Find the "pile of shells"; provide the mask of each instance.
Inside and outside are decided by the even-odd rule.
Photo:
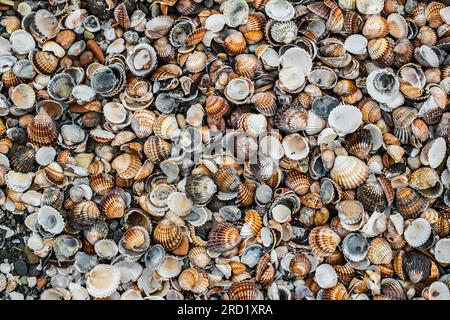
[[[22,1],[0,0],[0,299],[84,300],[187,299],[385,300],[450,299],[450,109],[450,7],[440,1],[408,0],[74,0]],[[33,275],[25,270],[12,249],[17,246]]]

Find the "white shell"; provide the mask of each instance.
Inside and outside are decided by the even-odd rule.
[[[289,2],[285,0],[271,0],[266,4],[265,9],[266,12],[269,17],[275,20],[280,21],[287,21],[291,20],[294,16],[295,14],[295,10],[292,4]]]
[[[85,102],[89,102],[93,100],[95,98],[96,94],[92,87],[85,85],[77,85],[79,86],[75,86],[72,90],[72,96],[78,100]]]
[[[173,192],[168,196],[167,200],[167,204],[170,210],[179,216],[184,216],[188,215],[191,211],[193,207],[193,203],[191,199],[187,197],[184,193],[178,192]]]
[[[430,300],[450,300],[450,291],[448,287],[445,283],[438,281],[434,281],[430,286],[428,290],[429,301]]]
[[[331,265],[327,264],[321,264],[316,268],[314,279],[317,284],[323,289],[332,288],[337,285],[338,278],[337,274],[333,267]]]
[[[283,140],[282,143],[286,157],[293,160],[300,160],[306,158],[309,153],[309,148],[308,141],[298,133],[288,134]]]
[[[419,247],[425,243],[429,238],[431,234],[432,229],[430,223],[426,219],[422,218],[417,218],[405,229],[404,233],[404,237],[407,243],[411,246],[415,248]]]
[[[183,263],[183,261],[173,256],[166,256],[164,261],[162,265],[157,268],[156,270],[161,277],[166,278],[172,278],[177,276],[181,271]]]
[[[123,123],[126,119],[127,115],[127,111],[122,104],[115,102],[108,102],[103,108],[103,113],[105,117],[106,120],[110,122],[115,124],[119,124]]]
[[[103,239],[98,241],[97,241],[94,246],[95,253],[101,258],[110,259],[117,255],[118,251],[118,247],[115,242],[109,239]]]
[[[370,15],[374,15],[379,13],[383,10],[384,6],[384,0],[356,0],[356,7],[358,11],[364,14]]]
[[[99,264],[92,269],[86,276],[86,286],[89,294],[94,297],[99,298],[104,298],[109,296],[113,294],[116,290],[119,285],[121,275],[119,269],[112,265],[103,264]]]
[[[262,152],[266,155],[269,156],[274,159],[280,159],[283,157],[284,153],[284,149],[282,145],[279,140],[275,137],[270,135],[267,135],[260,139],[259,147]]]
[[[52,147],[47,146],[43,146],[36,151],[36,157],[35,155],[36,162],[40,165],[45,166],[51,163],[55,159],[56,155],[56,150]]]
[[[283,68],[288,67],[293,67],[300,68],[302,72],[305,76],[309,75],[312,69],[313,65],[312,60],[310,56],[307,51],[301,48],[297,47],[292,47],[285,51],[285,52],[280,58],[280,62]]]
[[[357,130],[362,121],[362,116],[361,112],[357,107],[350,105],[341,104],[336,107],[330,112],[328,120],[331,127],[340,135],[345,135],[353,132]]]
[[[444,264],[450,264],[450,239],[446,238],[438,241],[435,246],[434,251],[434,255],[437,261]]]
[[[375,151],[379,149],[384,143],[383,135],[380,128],[374,124],[368,124],[364,126],[364,129],[366,129],[370,131],[372,138],[372,151]]]
[[[221,6],[220,8],[223,13],[224,18],[227,25],[231,27],[237,27],[242,24],[246,23],[248,19],[249,7],[245,0],[226,0]]]
[[[347,37],[344,43],[344,46],[347,51],[352,54],[359,55],[364,54],[367,50],[368,41],[367,38],[360,34],[355,34],[348,37]]]
[[[210,31],[215,32],[220,32],[224,27],[226,22],[225,17],[223,14],[215,14],[208,16],[208,17],[205,22],[205,28]]]
[[[22,173],[11,170],[5,175],[5,180],[6,184],[12,191],[19,192],[23,192],[27,190],[31,185],[33,180],[34,174],[35,173]]]
[[[59,212],[59,211],[49,206],[42,206],[39,210],[37,216],[37,221],[42,227],[45,231],[55,235],[61,233],[64,229],[65,224],[63,218]]]
[[[320,133],[317,139],[317,144],[319,145],[323,144],[327,144],[331,142],[337,138],[337,133],[332,129],[334,128],[324,128]]]
[[[302,70],[302,68],[296,67],[285,67],[280,70],[279,75],[279,81],[283,87],[283,89],[290,92],[295,93],[300,90],[305,83],[305,75]]]
[[[9,39],[10,43],[11,41],[11,46],[12,50],[19,54],[24,55],[22,54],[27,54],[35,49],[36,43],[34,39],[31,34],[30,34],[26,31],[22,29],[18,29],[12,33]]]
[[[361,230],[361,232],[365,234],[368,237],[375,237],[381,234],[385,231],[387,230],[387,225],[388,217],[383,213],[379,212],[375,211],[377,212],[372,213],[368,220]]]
[[[443,137],[439,137],[433,141],[431,146],[428,152],[428,158],[429,166],[432,168],[436,168],[441,164],[445,157],[446,153],[446,143],[444,138]]]
[[[398,79],[395,74],[384,69],[378,69],[371,72],[368,76],[366,80],[366,84],[367,90],[370,96],[375,100],[381,103],[392,103],[394,99],[398,96],[400,88],[400,84]],[[390,86],[384,88],[381,84],[381,78],[382,78],[391,80]],[[388,83],[388,81],[383,81],[384,84]]]
[[[291,210],[286,206],[282,204],[277,204],[272,210],[272,215],[274,220],[280,223],[283,223],[289,221],[291,217]]]

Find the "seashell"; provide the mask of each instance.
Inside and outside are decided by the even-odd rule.
[[[402,187],[396,190],[395,205],[400,214],[406,218],[412,218],[416,217],[425,210],[428,206],[426,199],[413,189],[408,187]]]
[[[208,286],[209,282],[208,278],[207,273],[201,270],[193,268],[189,268],[182,271],[178,277],[178,282],[183,290],[191,291],[196,293],[200,293],[206,290]]]
[[[334,108],[333,108],[329,115],[329,125],[340,135],[345,135],[354,132],[358,128],[361,123],[362,119],[362,115],[359,109],[353,106],[349,105],[340,105]]]
[[[53,235],[56,235],[62,232],[64,228],[64,221],[62,216],[57,210],[52,207],[48,206],[42,206],[39,210],[37,216],[37,223],[47,232]]]
[[[150,161],[154,163],[158,163],[169,157],[171,148],[171,144],[164,140],[160,138],[155,136],[150,136],[144,144],[144,153]]]
[[[413,283],[417,283],[425,279],[430,275],[431,267],[431,262],[426,256],[421,253],[415,251],[413,252],[408,252],[400,251],[397,255],[394,260],[394,268],[398,276],[402,279],[408,279]]]
[[[373,146],[372,141],[372,136],[369,130],[363,129],[364,130],[359,130],[347,135],[345,144],[349,154],[353,155],[363,160],[368,158],[369,154],[372,150]]]
[[[310,261],[305,254],[304,254],[300,252],[294,255],[291,260],[289,265],[290,269],[294,274],[297,277],[303,277],[309,274],[311,270],[311,263]]]
[[[258,263],[257,267],[256,268],[256,275],[255,279],[264,286],[266,286],[270,285],[273,281],[276,272],[273,266],[270,262],[270,255],[266,253],[262,257]]]
[[[51,75],[57,70],[58,66],[59,59],[52,53],[48,51],[34,51],[30,53],[29,58],[33,67],[37,73],[44,75]]]
[[[375,15],[369,17],[366,21],[362,30],[363,35],[369,40],[379,38],[383,38],[387,36],[390,31],[390,25],[388,21],[383,17]]]
[[[307,174],[302,173],[298,171],[291,171],[286,175],[285,179],[285,183],[288,188],[294,191],[297,195],[302,195],[307,193],[312,182],[310,178]]]
[[[188,71],[192,73],[197,73],[201,71],[206,67],[207,57],[205,53],[198,51],[194,51],[194,52],[189,54],[187,59],[185,65]]]
[[[156,227],[153,233],[153,238],[155,242],[162,245],[164,249],[168,251],[172,251],[176,249],[181,243],[182,239],[182,234],[180,228],[173,223],[167,220],[163,220],[165,221],[159,223]]]
[[[430,2],[427,6],[424,12],[425,15],[428,23],[431,28],[436,28],[440,26],[443,22],[440,14],[440,10],[445,8],[445,5],[442,3],[434,1],[435,2]]]
[[[303,110],[301,106],[295,104],[291,105],[287,105],[279,109],[278,110],[275,116],[275,123],[278,128],[289,133],[294,133],[305,129],[307,124],[307,112]]]
[[[9,158],[10,164],[12,169],[18,172],[25,173],[31,172],[35,171],[37,163],[36,162],[36,152],[33,148],[29,148],[25,146],[19,145],[14,145],[11,149],[9,154],[10,160]]]
[[[140,226],[135,226],[126,230],[122,238],[119,243],[119,252],[126,256],[134,258],[142,256],[149,247],[150,243],[150,237],[146,229]]]
[[[162,139],[171,139],[176,137],[180,135],[180,130],[178,127],[178,125],[175,117],[167,114],[161,114],[160,116],[156,118],[154,123],[153,124],[153,131],[155,135]]]
[[[28,85],[24,84],[20,84],[18,85],[12,89],[11,94],[11,99],[15,106],[19,108],[24,110],[29,109],[32,107],[36,100],[36,96],[34,90]]]
[[[339,283],[334,287],[329,289],[325,289],[323,293],[323,300],[346,300],[350,297],[345,287],[340,283]]]
[[[248,5],[245,1],[241,0],[228,0],[221,4],[220,9],[223,13],[224,20],[227,25],[231,27],[236,27],[247,22],[247,17],[249,13],[249,9]]]
[[[200,205],[205,204],[213,197],[217,190],[217,186],[214,182],[209,176],[199,175],[194,175],[188,176],[186,180],[185,189],[186,195],[192,199],[195,203]]]
[[[62,73],[51,78],[50,82],[48,84],[48,93],[53,100],[60,101],[65,101],[69,100],[72,91],[75,84],[74,79],[69,75]]]
[[[130,28],[131,23],[129,15],[128,15],[126,7],[124,3],[119,3],[114,10],[114,17],[118,24],[124,28],[126,31],[129,27]]]
[[[195,30],[195,26],[192,21],[188,20],[180,20],[174,24],[169,34],[169,40],[172,45],[177,48],[182,47],[186,42],[188,36]]]
[[[324,257],[329,256],[333,254],[341,240],[339,236],[334,231],[327,227],[323,226],[319,227],[316,227],[312,229],[309,235],[309,241],[312,251],[316,254]]]
[[[278,21],[287,21],[291,20],[294,16],[295,14],[295,10],[291,3],[287,1],[283,0],[271,0],[267,2],[265,6],[265,10],[267,14],[270,18],[275,20]]]
[[[254,210],[249,210],[246,212],[245,219],[245,223],[240,233],[241,237],[243,237],[256,236],[261,228],[262,228],[262,219],[258,212]]]
[[[115,186],[115,182],[113,177],[110,175],[106,173],[101,173],[94,176],[90,176],[89,179],[89,184],[94,192],[98,194],[103,196]]]
[[[254,202],[256,190],[256,187],[254,183],[250,180],[245,180],[244,183],[239,185],[237,191],[237,200],[238,204],[244,207],[246,207],[250,206],[255,203]]]
[[[191,263],[195,266],[199,268],[205,268],[210,264],[212,260],[207,253],[207,252],[206,248],[202,247],[193,247],[189,252],[188,256]]]
[[[133,74],[137,76],[144,76],[150,74],[156,67],[157,57],[155,49],[151,46],[147,44],[142,43],[135,46],[132,51],[130,51],[126,59],[127,66],[128,66]]]
[[[367,167],[362,161],[355,157],[351,156],[342,156],[340,155],[336,157],[333,168],[330,173],[332,178],[342,187],[345,189],[352,189],[358,186],[364,182],[367,178],[369,173]]]
[[[236,104],[243,104],[248,102],[253,94],[255,89],[253,84],[249,78],[239,77],[229,81],[224,91],[225,96],[227,99],[229,101]]]
[[[149,20],[146,24],[146,35],[152,39],[158,39],[169,33],[169,32],[171,28],[174,24],[174,19],[171,17],[166,15],[162,15],[153,18]]]
[[[126,199],[125,195],[122,190],[118,189],[113,189],[105,194],[102,198],[99,204],[99,208],[102,213],[106,215],[110,219],[117,218],[121,218],[124,214],[127,206]]]
[[[446,264],[449,263],[450,259],[448,251],[448,249],[450,242],[448,239],[440,239],[436,244],[434,250],[434,256],[438,262]]]
[[[378,237],[373,239],[370,243],[368,250],[367,257],[372,263],[377,265],[382,264],[388,264],[392,261],[393,257],[392,249],[391,248],[389,242],[385,239],[381,237]]]
[[[164,260],[163,264],[156,269],[157,272],[161,277],[169,279],[177,276],[180,274],[182,267],[182,261],[175,257],[171,256],[166,256]]]
[[[65,184],[67,179],[65,178],[63,170],[61,166],[56,162],[53,162],[46,166],[43,170],[44,177],[48,180],[47,181],[54,185],[59,186],[63,185]]]
[[[360,262],[365,259],[368,253],[369,244],[365,238],[361,235],[357,233],[350,233],[343,239],[342,244],[342,251],[344,255],[349,261],[354,262]]]
[[[422,218],[417,218],[405,229],[404,233],[404,237],[406,241],[410,246],[415,248],[420,247],[426,243],[430,237],[432,230],[431,226],[428,221]]]
[[[208,248],[209,250],[220,253],[232,249],[240,243],[241,239],[239,232],[233,225],[226,223],[219,224],[215,224],[211,230],[210,235],[209,233]]]
[[[236,55],[240,54],[244,52],[246,48],[246,41],[242,33],[240,32],[235,32],[230,34],[225,38],[224,43],[224,47],[227,53],[231,55]]]
[[[357,188],[357,198],[368,212],[381,211],[385,209],[387,205],[387,202],[384,189],[378,182],[373,181],[369,181]]]
[[[18,54],[23,55],[27,54],[35,49],[36,45],[36,43],[33,37],[26,31],[22,29],[18,29],[12,33],[9,39],[9,41],[11,44],[11,49]]]
[[[120,283],[120,279],[121,275],[119,269],[112,265],[103,264],[99,264],[92,269],[87,273],[86,280],[86,287],[90,295],[96,298],[104,298],[110,296],[116,290]]]
[[[409,32],[408,28],[409,28],[408,24],[404,17],[397,13],[391,13],[386,19],[389,26],[389,32],[394,38],[398,39],[402,39],[407,37]]]
[[[338,276],[336,272],[332,266],[328,264],[320,264],[316,269],[314,279],[317,284],[322,288],[325,289],[329,289],[335,287],[338,282]]]
[[[118,175],[125,179],[133,179],[137,174],[142,165],[141,161],[140,161],[139,157],[133,154],[126,153],[118,156],[112,161],[111,166],[116,171]]]
[[[336,74],[332,69],[325,67],[320,67],[312,70],[310,74],[307,77],[309,82],[317,85],[319,88],[324,89],[329,89],[333,88],[336,84],[338,79]]]
[[[242,280],[244,281],[235,282],[232,284],[228,291],[228,296],[230,300],[257,300],[259,295],[260,294],[258,289],[255,284],[251,281],[247,280]]]

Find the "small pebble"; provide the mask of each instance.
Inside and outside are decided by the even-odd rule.
[[[23,276],[27,275],[28,271],[27,263],[23,260],[19,260],[14,263],[14,268],[18,275]]]
[[[35,277],[29,277],[27,278],[28,286],[28,287],[33,288],[37,283],[37,278]]]
[[[4,263],[0,264],[0,272],[1,272],[5,274],[6,274],[10,272],[11,272],[11,265],[8,263]]]

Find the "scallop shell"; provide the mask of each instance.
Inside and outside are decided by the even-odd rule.
[[[387,240],[381,237],[377,237],[371,241],[368,250],[367,257],[372,263],[377,265],[382,264],[388,264],[392,261],[393,257],[393,253],[389,243]]]
[[[258,300],[258,298],[260,294],[258,289],[255,284],[251,281],[247,280],[243,280],[243,281],[236,282],[232,284],[228,291],[228,295],[230,300]]]
[[[396,190],[395,205],[398,211],[406,218],[412,218],[416,217],[426,209],[428,208],[428,204],[425,198],[418,193],[418,192],[411,188],[407,187],[402,187]]]
[[[428,221],[422,218],[417,218],[405,229],[404,233],[404,237],[406,241],[410,246],[415,248],[420,247],[426,243],[429,239],[432,234],[432,230],[431,226]]]
[[[330,126],[340,135],[345,135],[354,132],[358,128],[362,121],[362,116],[361,111],[357,108],[353,106],[349,105],[340,105],[332,109],[329,115],[328,121]]]
[[[39,74],[46,75],[51,75],[57,70],[58,66],[59,59],[52,53],[48,51],[35,51],[30,54],[29,59],[32,63],[33,67]]]
[[[305,254],[304,254],[300,252],[294,255],[291,260],[289,265],[290,269],[294,274],[297,277],[303,277],[309,274],[311,270],[311,263],[310,261]]]

